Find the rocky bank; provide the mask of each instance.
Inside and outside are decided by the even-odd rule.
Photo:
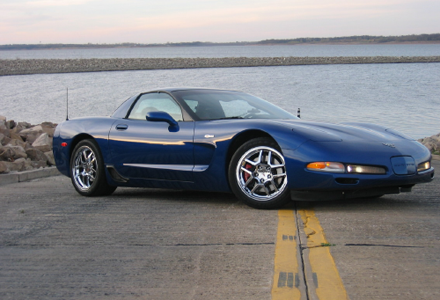
[[[355,57],[234,57],[212,58],[120,58],[96,59],[0,59],[0,76],[5,75],[15,75],[57,73],[87,72],[110,71],[139,70],[168,69],[209,68],[246,67],[271,66],[312,65],[343,64],[367,64],[390,63],[425,63],[440,62],[440,56],[370,56],[362,57],[359,56]]]
[[[431,151],[434,156],[436,156],[436,158],[438,158],[440,154],[440,133],[429,137],[427,137],[417,140],[421,143]]]
[[[16,122],[13,120],[7,120],[5,116],[0,116],[0,174],[24,171],[52,166],[55,165],[52,149],[54,132],[57,125],[47,121],[37,125],[32,125],[26,122]],[[430,150],[436,158],[440,156],[440,133],[430,137],[426,137],[418,140]]]
[[[23,171],[47,167],[56,165],[55,164],[52,148],[53,135],[57,124],[49,122],[45,122],[38,125],[32,125],[26,122],[16,122],[13,120],[7,120],[5,116],[0,116],[0,174],[5,173]]]

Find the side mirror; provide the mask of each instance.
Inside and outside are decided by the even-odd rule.
[[[154,111],[146,113],[146,117],[147,121],[160,122],[166,122],[170,125],[169,127],[169,131],[172,132],[177,132],[179,128],[178,124],[168,113],[161,111]]]

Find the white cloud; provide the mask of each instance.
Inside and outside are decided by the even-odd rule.
[[[38,0],[36,1],[29,1],[24,4],[31,6],[32,7],[49,7],[68,6],[79,5],[83,5],[91,1],[87,0]]]
[[[440,26],[436,14],[440,9],[439,0],[374,0],[370,1],[324,0],[271,0],[225,0],[221,1],[205,0],[165,0],[159,1],[131,0],[62,0],[14,0],[0,0],[0,44],[13,43],[26,43],[36,39],[49,42],[150,42],[206,40],[219,41],[252,40],[275,38],[289,38],[309,36],[334,36],[362,34],[385,35],[440,32]],[[415,28],[423,32],[414,32]]]

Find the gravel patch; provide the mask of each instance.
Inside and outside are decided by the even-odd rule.
[[[124,59],[120,58],[102,59],[28,59],[0,60],[0,76],[11,75],[58,73],[92,72],[107,71],[168,69],[203,68],[253,67],[264,66],[318,65],[335,64],[367,64],[390,63],[425,63],[440,62],[440,56],[369,56],[367,57],[237,57],[215,58],[130,58]]]

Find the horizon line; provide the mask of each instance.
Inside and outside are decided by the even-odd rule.
[[[280,39],[268,39],[257,41],[214,42],[206,41],[178,42],[156,43],[119,42],[121,43],[51,43],[27,44],[23,43],[19,44],[4,44],[0,45],[0,48],[22,46],[46,47],[49,46],[75,46],[88,47],[103,46],[107,47],[122,46],[136,46],[140,47],[157,46],[196,46],[219,45],[236,45],[240,44],[245,45],[257,45],[280,44],[294,45],[294,44],[327,43],[379,43],[390,43],[392,42],[407,43],[411,42],[416,43],[424,42],[433,43],[440,43],[440,33],[424,34],[415,34],[392,36],[363,35],[359,35],[332,37],[307,37]]]

